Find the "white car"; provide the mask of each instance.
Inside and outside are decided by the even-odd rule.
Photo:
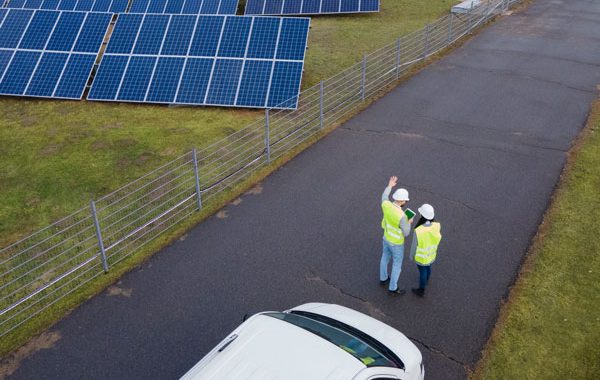
[[[249,318],[230,334],[183,376],[181,380],[218,379],[234,380],[239,379],[268,380],[389,380],[393,379],[412,380],[421,380],[425,377],[421,352],[407,337],[393,328],[371,317],[343,306],[320,303],[308,303],[283,312],[262,312]]]

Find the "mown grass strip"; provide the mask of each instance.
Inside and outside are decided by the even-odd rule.
[[[512,289],[507,303],[503,306],[499,321],[472,379],[600,379],[600,373],[600,232],[600,99],[594,104],[586,127],[573,147],[551,205],[539,230],[516,283]]]

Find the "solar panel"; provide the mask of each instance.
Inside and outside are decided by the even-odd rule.
[[[7,12],[7,9],[3,8],[0,8],[0,26],[1,26],[4,20],[4,18]]]
[[[17,9],[9,9],[0,22],[0,94],[3,95],[81,99],[112,17],[112,13]]]
[[[8,8],[31,9],[56,10],[86,11],[101,12],[107,12],[118,13],[125,12],[127,8],[129,0],[9,0],[5,7]]]
[[[206,15],[182,15],[138,14],[130,13],[119,16],[89,93],[88,100],[227,106],[259,108],[296,108],[303,68],[310,18],[253,17]]]
[[[142,13],[165,14],[207,14],[230,15],[236,15],[239,0],[132,0],[132,4],[129,13]]]
[[[375,12],[380,12],[380,0],[246,0],[245,15],[297,15],[320,14],[360,13]]]

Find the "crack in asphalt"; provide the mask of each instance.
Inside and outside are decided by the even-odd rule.
[[[359,296],[350,293],[339,287],[327,280],[319,276],[311,269],[306,276],[306,280],[316,282],[324,285],[335,290],[341,295],[352,298],[361,302],[367,307],[371,316],[377,315],[379,319],[390,319],[385,313],[365,299]],[[463,367],[466,372],[470,373],[470,368],[467,364],[442,350],[428,344],[417,338],[405,335],[411,340],[419,344],[429,351],[439,355]]]
[[[416,117],[429,120],[461,127],[470,127],[468,128],[479,130],[483,129],[487,131],[498,132],[498,130],[490,128],[487,128],[475,125],[460,123],[455,122],[434,117],[425,115],[415,115]],[[542,150],[556,151],[557,152],[566,153],[569,151],[567,150],[548,146],[532,144],[521,142],[520,145],[530,147],[536,148]],[[526,134],[520,133],[517,136],[516,132],[509,134],[511,136],[509,137],[522,136],[528,137],[534,139],[539,139],[538,137],[530,134]],[[529,156],[524,154],[523,154],[525,156]]]
[[[319,276],[311,269],[306,276],[306,281],[313,281],[322,284],[335,290],[341,295],[352,298],[361,302],[367,307],[371,316],[377,315],[379,320],[391,320],[385,313],[365,299],[359,296],[350,293],[346,291],[327,280]],[[417,338],[405,335],[411,340],[419,344],[429,351],[462,366],[467,373],[471,372],[469,365],[440,349],[428,344]]]
[[[359,301],[367,308],[370,315],[372,316],[376,315],[378,319],[384,319],[388,320],[390,319],[382,310],[375,306],[369,301],[361,297],[348,292],[325,279],[319,276],[312,270],[305,276],[306,280],[316,282],[327,286],[335,290],[343,296],[349,297]]]
[[[551,59],[579,64],[587,66],[600,67],[600,64],[593,62],[589,62],[583,61],[562,57],[552,56],[545,54],[536,53],[531,51],[524,52],[524,51],[513,50],[509,50],[493,48],[483,48],[471,47],[474,51],[485,52],[496,52],[502,54],[510,54],[530,56],[534,58],[542,58]]]
[[[539,77],[534,76],[530,74],[520,73],[515,71],[509,70],[486,68],[481,67],[459,64],[454,62],[450,65],[457,67],[468,70],[474,70],[482,72],[493,73],[505,75],[510,76],[514,76],[520,78],[525,78],[556,85],[577,91],[582,92],[589,94],[595,94],[595,91],[586,89],[582,89],[577,87],[571,86],[559,81],[555,81]]]
[[[427,192],[431,194],[435,195],[442,199],[451,203],[454,203],[464,207],[474,212],[487,216],[492,216],[496,218],[503,219],[497,215],[495,215],[485,212],[474,207],[462,201],[449,198],[441,194],[436,193],[433,191],[428,189],[422,188],[418,189],[420,188],[417,186],[412,186],[423,192]]]
[[[472,144],[471,145],[454,141],[440,137],[433,136],[399,131],[363,129],[358,129],[346,127],[340,127],[340,129],[355,132],[360,132],[373,134],[392,135],[408,137],[419,137],[438,141],[463,148],[470,149],[481,149],[510,154],[512,155],[517,154],[526,157],[537,157],[525,153],[507,149],[504,149],[497,147]],[[559,148],[535,145],[535,144],[518,143],[519,145],[545,150],[557,152],[566,153],[567,151]],[[442,120],[437,120],[441,122],[446,122]],[[432,120],[436,120],[433,117]]]
[[[456,358],[442,350],[441,350],[430,345],[417,338],[411,336],[407,336],[409,339],[416,342],[432,353],[435,353],[444,357],[445,358],[462,366],[468,374],[470,372],[470,368],[469,365]]]
[[[541,137],[527,133],[524,133],[520,131],[512,131],[512,133],[503,133],[497,129],[467,123],[463,122],[456,122],[427,115],[415,114],[414,117],[432,121],[433,121],[458,127],[463,128],[467,127],[473,130],[478,131],[482,130],[492,132],[503,137],[505,135],[509,137],[526,137],[537,140]],[[523,145],[539,148],[539,149],[556,150],[563,152],[565,151],[558,148],[555,148],[542,145],[533,145],[535,144],[528,145],[524,143],[520,143]]]

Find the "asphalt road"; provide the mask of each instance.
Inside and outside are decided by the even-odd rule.
[[[505,297],[552,195],[572,142],[583,125],[600,81],[600,1],[537,0],[525,11],[502,18],[455,51],[412,78],[266,179],[256,191],[202,224],[122,279],[112,290],[95,297],[50,330],[61,337],[51,348],[40,350],[23,360],[14,374],[14,379],[108,379],[175,378],[181,375],[238,324],[245,313],[284,309],[309,301],[333,302],[355,308],[391,324],[415,341],[424,354],[428,379],[462,379],[477,360],[496,320],[501,299]],[[425,299],[409,294],[392,298],[377,284],[381,241],[379,199],[390,175],[399,175],[399,185],[409,188],[413,210],[425,201],[434,205],[445,235]],[[405,260],[400,285],[408,289],[417,283],[417,269]]]

